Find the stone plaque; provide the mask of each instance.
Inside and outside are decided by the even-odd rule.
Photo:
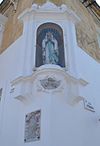
[[[40,140],[40,124],[41,112],[42,111],[38,110],[34,112],[32,112],[27,114],[25,118],[25,133],[24,142],[29,142],[36,141]]]

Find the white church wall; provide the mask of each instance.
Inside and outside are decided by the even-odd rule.
[[[28,105],[29,104],[25,105],[24,106],[23,115],[19,118],[21,119],[20,128],[21,130],[19,132],[19,145],[22,145],[23,146],[27,144],[30,146],[32,145],[36,146],[39,145],[37,146],[45,145],[43,146],[50,145],[51,141],[51,135],[50,131],[51,127],[51,114],[50,110],[52,105],[51,104],[51,97],[48,96],[48,99],[46,96],[42,96],[40,97],[34,98],[34,100],[32,100],[32,103]],[[25,122],[25,118],[26,114],[36,111],[38,110],[41,110],[41,124],[40,126],[41,128],[40,132],[41,130],[40,135],[40,140],[38,141],[36,141],[25,143],[24,140]]]
[[[1,140],[4,146],[11,145],[22,145],[24,146],[24,137],[25,119],[25,115],[30,112],[40,109],[41,109],[42,113],[41,128],[41,140],[38,142],[29,143],[30,146],[34,144],[35,145],[46,145],[51,142],[55,142],[52,144],[60,146],[61,145],[63,140],[63,144],[70,145],[76,144],[77,145],[89,145],[94,146],[95,143],[97,145],[95,146],[100,146],[98,134],[99,136],[99,124],[97,116],[94,113],[84,110],[83,103],[82,101],[76,105],[74,106],[67,105],[66,98],[56,97],[52,95],[47,95],[47,97],[42,96],[34,99],[32,104],[30,105],[23,105],[23,103],[21,103],[15,99],[11,97],[10,92],[10,86],[9,82],[15,78],[22,74],[23,66],[22,54],[20,53],[19,55],[20,49],[21,38],[16,43],[5,52],[0,57],[1,68],[0,69],[2,71],[0,75],[0,81],[2,81],[6,82],[6,95],[2,98],[4,98],[3,109],[2,129],[2,133],[1,134],[2,140]],[[98,113],[99,111],[99,84],[100,82],[98,78],[100,70],[99,64],[96,62],[79,48],[78,47],[76,48],[77,54],[76,63],[77,67],[77,71],[80,77],[84,79],[90,83],[86,86],[84,90],[85,91],[84,96],[91,101],[95,102],[95,107]],[[48,134],[52,133],[51,136]],[[14,59],[11,59],[11,55],[12,57]],[[6,136],[6,140],[5,142],[5,138]],[[61,125],[61,127],[58,126]],[[95,76],[93,75],[96,74]],[[8,82],[5,81],[7,80]]]
[[[0,122],[1,135],[0,138],[0,144],[5,145],[5,146],[8,145],[15,145],[17,146],[18,145],[19,129],[20,131],[19,127],[20,123],[19,117],[20,118],[22,104],[20,107],[20,103],[14,99],[12,98],[11,97],[9,92],[10,92],[9,84],[6,85],[9,86],[5,89],[7,89],[6,92],[6,96],[2,98],[4,98],[4,100],[2,104],[2,112],[1,114],[2,118],[1,116],[2,120]]]
[[[23,103],[21,103],[15,99],[11,98],[10,93],[10,86],[9,81],[6,86],[7,86],[6,93],[3,106],[4,106],[2,126],[2,142],[5,146],[9,144],[10,145],[22,145],[24,146],[24,136],[25,120],[25,116],[27,113],[41,109],[42,113],[41,128],[41,139],[39,142],[35,142],[34,141],[34,145],[45,145],[49,143],[50,145],[50,140],[54,142],[52,145],[56,145],[60,146],[62,143],[66,145],[74,145],[72,144],[81,145],[87,145],[95,146],[93,145],[99,146],[99,137],[98,135],[100,134],[99,129],[99,123],[97,118],[95,114],[91,112],[84,110],[82,102],[73,107],[67,104],[66,99],[67,98],[55,97],[52,95],[46,95],[49,97],[44,97],[45,95],[41,97],[38,97],[34,99],[32,104],[30,105],[23,105]],[[95,102],[95,107],[98,112],[99,110],[99,82],[100,82],[98,78],[100,70],[99,64],[96,62],[89,56],[85,53],[80,48],[76,48],[77,54],[77,71],[80,76],[78,77],[82,77],[88,81],[90,85],[87,85],[87,86],[84,91],[85,91],[85,96],[91,101]],[[19,54],[20,47],[17,47],[17,45],[15,45],[16,47],[11,48],[0,57],[0,62],[4,62],[4,66],[1,66],[2,74],[0,74],[1,79],[11,79],[17,77],[22,70],[23,69],[19,68],[19,71],[14,69],[16,63],[18,59],[16,55],[16,58],[14,62],[14,59],[12,64],[10,53],[11,54]],[[3,73],[3,69],[6,64],[10,65],[9,66],[9,75],[8,72],[8,68],[5,68],[5,73]],[[19,65],[20,63],[21,65],[22,61],[20,58]],[[33,143],[29,143],[30,146],[33,145]],[[52,132],[52,136],[48,135]],[[3,56],[5,56],[5,60],[4,58]],[[6,136],[6,140],[5,142],[5,138]],[[58,126],[61,125],[61,127]],[[12,71],[13,68],[13,73]],[[96,74],[95,76],[93,75]]]
[[[100,111],[99,104],[99,97],[100,95],[99,90],[100,78],[99,80],[100,70],[100,65],[89,56],[77,46],[75,32],[75,25],[71,22],[58,20],[59,21],[53,20],[57,17],[55,15],[52,20],[51,14],[49,14],[51,20],[45,20],[47,16],[41,21],[39,16],[37,17],[40,21],[33,23],[34,18],[32,14],[32,21],[28,22],[31,20],[31,17],[26,17],[25,20],[23,35],[2,54],[0,56],[0,88],[3,87],[4,91],[0,105],[0,130],[1,128],[0,137],[0,145],[5,146],[11,145],[18,146],[23,146],[27,144],[29,146],[49,146],[54,145],[60,146],[65,145],[74,146],[95,146],[93,145],[99,146],[100,144],[99,138],[100,132],[100,124],[98,120],[99,115]],[[36,47],[36,36],[36,29],[40,24],[51,21],[57,23],[64,28],[64,33],[65,37],[64,39],[66,48],[66,52],[67,60],[66,59],[67,68],[65,69],[55,66],[49,70],[50,66],[49,65],[41,67],[35,71],[31,72],[35,64],[35,53],[34,51]],[[33,141],[28,143],[24,142],[25,126],[25,116],[29,113],[36,111],[37,110],[41,110],[41,122],[40,126],[41,128],[40,137],[40,141]],[[77,88],[74,87],[76,82],[72,81],[71,79],[72,75],[76,80],[79,79],[86,81],[87,85],[82,88],[81,96],[86,99],[90,101],[93,105],[95,109],[96,113],[84,109],[84,105],[82,100],[74,105],[69,104],[68,99],[73,95],[77,95]],[[51,72],[53,77],[55,75],[58,82],[58,78],[59,79],[64,82],[63,86],[60,91],[56,90],[53,92],[46,90],[41,89],[37,86],[42,77],[40,76],[50,75]],[[14,96],[18,90],[15,87],[15,92],[11,86],[11,82],[15,80],[18,77],[17,83],[21,81],[26,84],[28,83],[28,87],[23,88],[25,93],[28,88],[28,91],[30,86],[31,96],[29,94],[25,94],[29,97],[26,97],[29,101],[25,99],[21,100],[23,96],[19,99]],[[20,78],[22,75],[27,78]],[[28,11],[28,15],[32,12]],[[69,88],[72,87],[73,91]],[[71,90],[74,93],[70,93]],[[66,26],[66,22],[67,22],[67,28]],[[35,40],[32,42],[33,38]],[[34,30],[32,31],[33,26]],[[31,76],[24,76],[29,75]]]
[[[18,137],[18,126],[20,121],[18,120],[20,117],[21,110],[20,109],[20,103],[18,102],[13,98],[11,98],[11,83],[10,83],[13,79],[14,78],[18,78],[16,77],[22,76],[23,68],[23,60],[24,56],[23,51],[24,48],[22,46],[22,39],[21,37],[13,44],[1,55],[0,56],[0,88],[3,88],[3,93],[2,98],[0,104],[0,130],[0,145],[8,145],[9,142],[9,145],[15,145],[16,142],[16,146],[17,146],[17,138],[15,137]],[[18,116],[19,118],[17,118]]]
[[[63,141],[64,146],[65,145],[79,145],[83,146],[84,144],[84,135],[86,130],[85,125],[84,127],[86,115],[84,115],[84,112],[82,104],[78,105],[74,107],[69,106],[65,101],[64,99],[58,99],[53,97],[52,100],[53,100],[52,104],[52,113],[55,113],[53,114],[52,123],[52,132],[53,130],[52,138],[53,140],[51,141],[55,143],[52,143],[52,144],[60,146]],[[56,104],[56,108],[55,106]],[[60,125],[62,126],[59,126]]]
[[[99,105],[100,100],[99,99],[100,95],[99,88],[100,81],[99,77],[100,71],[100,67],[99,63],[98,63],[91,57],[85,53],[82,49],[78,48],[76,50],[77,54],[76,59],[78,71],[79,78],[82,78],[86,80],[89,84],[85,87],[84,94],[87,98],[88,99],[93,100],[91,101],[95,103],[94,104],[95,108],[97,108],[97,111],[100,112]]]
[[[23,68],[23,64],[24,54],[25,56],[24,52],[23,41],[22,37],[20,37],[17,41],[10,46],[7,50],[0,55],[0,71],[1,69],[0,77],[0,81],[3,81],[10,80],[10,81],[17,77],[22,76]]]

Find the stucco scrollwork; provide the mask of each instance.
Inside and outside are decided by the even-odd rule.
[[[56,79],[52,77],[50,77],[40,80],[41,86],[45,89],[46,89],[50,90],[58,88],[60,86],[61,82],[60,80],[56,80]]]

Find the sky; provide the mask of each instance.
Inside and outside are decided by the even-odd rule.
[[[96,0],[96,1],[100,7],[100,0]],[[4,0],[0,0],[0,4],[2,1]]]
[[[0,0],[0,4],[2,1],[4,0]]]
[[[96,0],[96,1],[100,7],[100,0]]]

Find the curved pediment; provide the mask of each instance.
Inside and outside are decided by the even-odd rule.
[[[59,6],[58,6],[52,2],[51,1],[47,1],[41,5],[38,5],[40,4],[36,2],[36,3],[34,2],[31,8],[26,9],[26,10],[19,15],[18,20],[19,18],[22,22],[23,21],[25,17],[26,20],[26,16],[31,15],[37,16],[36,17],[36,19],[38,14],[38,16],[40,15],[42,19],[43,19],[43,18],[42,14],[44,13],[49,14],[51,13],[52,14],[52,18],[55,17],[55,14],[59,13],[61,14],[62,12],[62,16],[61,19],[64,15],[64,19],[66,19],[66,18],[73,22],[74,23],[78,23],[80,20],[80,18],[75,14],[73,10],[72,10],[64,4],[62,4]]]
[[[66,11],[67,7],[67,6],[63,4],[59,6],[58,6],[52,2],[48,1],[47,2],[41,5],[40,5],[36,3],[35,2],[32,6],[33,10],[38,11],[43,11],[41,12],[45,11],[56,12],[62,12]]]
[[[63,3],[64,5],[64,1],[62,0],[34,0],[34,4],[35,3],[39,5],[41,5],[47,2],[50,2],[56,4],[58,6],[62,5]]]

